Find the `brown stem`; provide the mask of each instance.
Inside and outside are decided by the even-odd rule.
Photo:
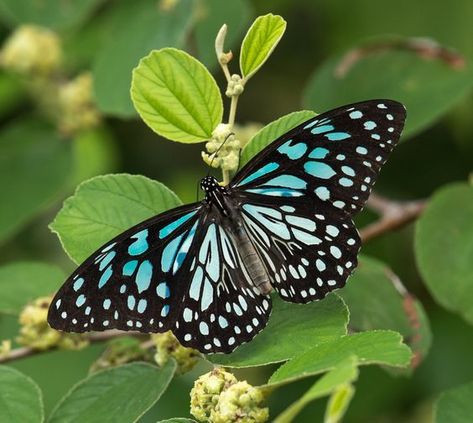
[[[422,352],[420,350],[420,346],[423,341],[421,331],[421,318],[417,309],[415,296],[409,292],[402,282],[400,278],[390,270],[386,270],[387,277],[389,278],[395,288],[403,299],[403,308],[410,326],[412,330],[412,334],[406,341],[411,348],[413,353],[411,360],[411,368],[415,368],[422,362],[423,358]]]
[[[108,331],[94,333],[90,333],[86,339],[91,343],[97,343],[102,342],[113,339],[118,337],[127,336],[141,337],[145,335],[138,332],[126,332],[115,330]],[[47,350],[41,350],[35,349],[28,347],[22,347],[11,350],[8,354],[0,355],[0,363],[6,363],[15,360],[32,356],[42,353],[46,351],[51,351],[56,349],[54,348]]]
[[[465,58],[453,50],[441,45],[432,39],[424,38],[397,38],[390,40],[385,40],[373,42],[353,49],[349,51],[341,58],[334,71],[335,76],[340,79],[345,77],[356,64],[363,59],[373,54],[396,50],[412,52],[422,58],[429,60],[438,60],[455,70],[462,69],[465,67]]]
[[[360,232],[361,239],[364,243],[385,233],[402,227],[419,217],[425,208],[427,203],[423,200],[400,202],[390,200],[372,193],[367,203],[367,206],[381,215],[380,219],[364,227]]]

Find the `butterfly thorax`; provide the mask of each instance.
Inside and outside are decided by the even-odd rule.
[[[229,234],[235,241],[238,245],[241,255],[242,262],[254,285],[260,290],[262,294],[268,294],[272,289],[267,271],[258,253],[249,236],[246,228],[243,223],[239,209],[240,205],[229,196],[229,190],[225,187],[220,185],[215,178],[211,176],[207,176],[201,180],[200,185],[206,196],[204,201],[210,206],[215,206],[220,214],[222,219]]]
[[[205,192],[205,197],[204,201],[208,204],[215,205],[223,215],[228,216],[228,206],[223,198],[228,195],[228,191],[226,187],[220,185],[216,179],[212,176],[206,176],[201,180],[200,185],[201,189]]]

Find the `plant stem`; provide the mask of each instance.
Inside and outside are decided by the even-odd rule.
[[[366,226],[360,231],[360,235],[363,242],[368,241],[390,231],[397,229],[411,222],[421,215],[425,208],[427,203],[425,200],[421,200],[401,202],[391,200],[375,194],[372,194],[367,203],[367,206],[381,215],[380,219]]]
[[[222,169],[222,183],[225,187],[230,181],[230,172],[228,170],[224,169]]]
[[[233,129],[234,123],[235,123],[236,113],[238,102],[239,96],[232,96],[231,101],[229,115],[228,124],[230,128],[230,130]]]
[[[41,354],[42,353],[50,351],[57,350],[56,348],[52,348],[48,350],[41,350],[35,349],[28,347],[22,347],[11,350],[9,353],[0,356],[0,364],[5,363],[19,359]],[[142,333],[138,332],[130,332],[124,333],[123,331],[113,330],[102,332],[92,333],[87,336],[87,340],[91,343],[97,343],[102,342],[119,337],[129,336],[138,337],[146,336]]]

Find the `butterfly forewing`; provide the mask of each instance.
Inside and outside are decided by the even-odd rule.
[[[201,216],[201,203],[178,208],[150,219],[128,230],[106,244],[88,258],[70,277],[56,295],[49,310],[48,321],[53,328],[72,332],[97,331],[113,328],[149,332],[161,332],[172,328],[172,316],[176,313],[175,304],[179,303],[187,287],[188,275],[182,271],[192,252],[191,250]]]
[[[230,185],[236,189],[269,197],[278,197],[303,198],[319,210],[324,208],[329,213],[337,215],[339,211],[352,215],[361,210],[369,195],[382,165],[398,141],[405,119],[405,109],[401,104],[390,100],[373,100],[342,107],[320,115],[306,122],[279,138],[262,151],[240,171]]]

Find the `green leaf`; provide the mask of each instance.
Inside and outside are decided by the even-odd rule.
[[[356,356],[350,356],[341,362],[335,368],[324,375],[298,400],[289,407],[274,420],[274,423],[287,423],[292,422],[297,415],[306,405],[315,400],[331,394],[338,386],[352,382],[356,380],[359,372],[358,369]]]
[[[301,354],[315,345],[336,339],[346,334],[346,326],[348,322],[348,311],[342,300],[334,294],[327,296],[324,300],[302,305],[285,302],[277,297],[273,297],[273,310],[267,327],[250,342],[241,346],[231,354],[225,355],[219,354],[206,356],[213,363],[229,367],[245,367],[256,366],[284,361]]]
[[[229,51],[236,42],[241,40],[240,36],[248,25],[251,14],[250,5],[247,0],[234,0],[224,2],[220,0],[205,0],[207,1],[197,3],[197,20],[194,26],[193,33],[198,52],[197,57],[208,67],[213,67],[217,65],[217,59],[214,46],[216,36],[223,23],[227,24],[228,30],[225,42],[225,51]]]
[[[77,26],[87,19],[104,0],[84,0],[80,1],[48,0],[35,1],[23,0],[0,0],[0,16],[3,21],[12,26],[16,26],[22,24],[35,24],[51,28],[57,30],[62,30]]]
[[[304,110],[293,112],[278,119],[270,123],[257,132],[247,144],[243,148],[240,160],[240,167],[244,165],[259,152],[276,139],[290,130],[315,116],[317,114],[311,111]]]
[[[74,195],[66,200],[62,208],[50,226],[51,230],[57,234],[67,254],[77,263],[84,260],[99,247],[112,238],[134,225],[144,220],[181,204],[177,196],[170,190],[162,184],[139,175],[115,174],[95,177],[79,185]]]
[[[133,68],[137,65],[139,60],[153,49],[171,46],[181,46],[192,19],[192,0],[181,0],[177,2],[169,9],[165,10],[154,1],[148,0],[131,1],[123,0],[116,5],[119,9],[109,30],[109,36],[96,58],[93,68],[94,83],[97,103],[100,109],[106,113],[123,117],[132,117],[136,114],[130,96],[130,90]]]
[[[34,381],[17,370],[6,366],[0,366],[0,421],[5,422],[37,423],[43,421],[44,417],[44,410],[41,390]]]
[[[462,69],[455,69],[438,60],[428,60],[410,51],[405,51],[393,48],[389,50],[376,51],[361,57],[341,76],[338,69],[343,56],[337,56],[325,62],[313,75],[306,89],[304,102],[309,108],[321,111],[330,109],[341,105],[372,98],[389,98],[402,102],[406,107],[408,116],[403,134],[405,139],[429,126],[469,92],[473,86],[473,67],[467,66]],[[363,49],[363,45],[357,47]]]
[[[214,79],[207,69],[196,59],[181,50],[170,48],[151,52],[148,56],[142,59],[138,67],[134,69],[131,92],[134,105],[142,118],[152,130],[161,135],[172,140],[187,143],[200,142],[210,138],[215,127],[221,122],[223,113],[223,104],[218,87]]]
[[[447,309],[459,314],[470,323],[473,323],[473,281],[472,262],[473,240],[473,187],[466,184],[458,183],[444,187],[436,192],[416,226],[415,247],[416,258],[420,272],[429,290],[436,301]]]
[[[85,422],[89,423],[126,422],[135,422],[156,403],[167,388],[176,370],[176,363],[172,360],[166,363],[162,368],[143,363],[135,363],[122,366],[96,373],[80,382],[62,399],[53,411],[47,423]]]
[[[240,58],[240,67],[243,77],[247,80],[257,72],[259,68],[263,65],[270,56],[284,34],[286,27],[286,22],[280,15],[267,14],[256,19],[248,31],[242,43]]]
[[[352,398],[353,398],[355,389],[352,384],[344,384],[336,388],[329,399],[326,409],[324,420],[325,423],[336,423],[341,422],[347,410]]]
[[[0,96],[1,100],[0,105],[0,117],[3,118],[7,117],[11,114],[14,109],[18,107],[27,99],[27,95],[24,88],[19,79],[12,75],[4,73],[0,73]]]
[[[460,387],[448,390],[441,395],[436,404],[434,410],[434,423],[470,423],[473,415],[473,404],[472,400],[473,396],[473,381]]]
[[[415,364],[419,363],[427,354],[432,341],[432,337],[427,316],[421,303],[406,291],[401,293],[395,286],[397,276],[383,263],[372,258],[360,257],[359,266],[343,290],[337,292],[345,301],[350,311],[350,328],[356,332],[377,329],[393,330],[402,334],[405,341],[411,348],[415,356]]]
[[[38,297],[49,295],[53,294],[64,280],[66,276],[62,270],[54,265],[38,262],[17,262],[0,266],[0,303],[0,312],[11,314],[19,314],[26,303]]]
[[[360,365],[379,364],[397,367],[405,367],[409,365],[411,357],[411,351],[402,341],[401,334],[391,331],[379,331],[363,332],[348,336],[344,336],[325,343],[321,343],[281,366],[269,379],[268,385],[281,384],[322,373],[335,368],[342,361],[353,355],[356,355]]]
[[[72,157],[69,144],[58,136],[55,130],[39,122],[33,121],[24,121],[11,125],[0,134],[0,190],[4,202],[8,201],[8,206],[0,207],[0,242],[11,236],[22,226],[57,199],[66,188],[68,184],[72,165]]]

